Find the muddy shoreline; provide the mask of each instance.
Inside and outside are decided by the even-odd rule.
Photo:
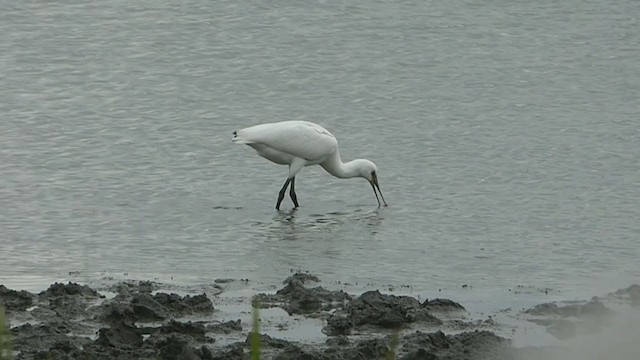
[[[317,277],[311,274],[297,273],[283,281],[283,285],[275,292],[259,294],[235,303],[225,294],[241,287],[246,280],[219,279],[199,293],[186,293],[152,281],[127,281],[88,286],[75,283],[55,283],[40,293],[13,290],[0,285],[0,303],[4,307],[9,325],[15,359],[250,359],[251,305],[260,309],[261,323],[261,332],[261,358],[279,360],[386,359],[390,348],[395,348],[395,358],[408,360],[415,359],[543,359],[568,358],[561,344],[584,335],[597,337],[616,325],[618,311],[611,308],[616,304],[637,312],[640,308],[640,286],[636,285],[584,301],[567,304],[545,303],[515,312],[514,318],[542,329],[559,341],[560,345],[514,347],[503,325],[491,318],[472,319],[463,305],[452,299],[433,298],[420,301],[412,296],[394,295],[373,289],[354,296],[344,291],[324,288]],[[634,340],[627,345],[621,345],[616,358],[624,358],[624,353],[637,354]],[[298,334],[295,340],[278,334]],[[305,330],[316,336],[304,336]]]

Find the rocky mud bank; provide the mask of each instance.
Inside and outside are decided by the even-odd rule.
[[[4,307],[10,327],[10,338],[16,359],[206,359],[233,360],[250,358],[250,305],[237,313],[237,318],[227,312],[223,317],[217,307],[225,305],[221,296],[235,280],[221,280],[200,294],[180,294],[164,291],[161,284],[147,281],[121,282],[97,288],[70,282],[66,284],[56,283],[40,293],[13,290],[0,285],[0,303]],[[252,304],[263,312],[274,308],[283,310],[290,319],[279,325],[283,327],[310,319],[321,325],[322,341],[288,340],[264,333],[260,337],[262,359],[288,360],[293,359],[317,360],[360,359],[450,359],[551,359],[554,349],[550,347],[514,347],[508,337],[497,335],[494,330],[501,326],[491,319],[470,319],[463,305],[452,300],[435,298],[421,301],[413,297],[384,294],[377,290],[367,291],[357,296],[338,290],[330,290],[317,285],[321,281],[313,275],[297,273],[285,280],[282,288],[271,294],[260,293],[252,297]],[[541,326],[558,339],[570,339],[585,330],[599,332],[615,314],[601,297],[566,306],[550,303],[519,311],[518,315],[525,321]],[[607,295],[607,301],[622,302],[636,308],[640,307],[640,285],[632,286]]]

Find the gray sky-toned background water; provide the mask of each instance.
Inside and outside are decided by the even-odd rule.
[[[553,289],[564,294],[594,294],[595,289],[615,290],[640,279],[640,100],[640,4],[636,1],[393,1],[145,1],[0,2],[0,233],[2,282],[18,287],[45,285],[78,270],[88,277],[126,274],[139,278],[170,278],[187,283],[201,283],[225,276],[276,284],[294,269],[308,270],[325,280],[380,285],[405,283],[422,290],[459,288],[463,283],[493,293],[520,285]],[[294,119],[314,120],[337,135],[344,160],[366,157],[378,163],[381,186],[390,207],[379,210],[367,181],[334,179],[318,167],[304,169],[295,183],[302,208],[292,214],[272,209],[287,170],[258,157],[250,147],[231,144],[231,131],[258,123]]]

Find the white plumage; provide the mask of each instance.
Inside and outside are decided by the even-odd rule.
[[[295,207],[299,207],[294,187],[296,174],[305,166],[320,165],[329,173],[340,178],[363,177],[369,181],[380,204],[376,188],[386,205],[378,184],[377,175],[377,169],[374,163],[364,158],[343,163],[339,155],[337,138],[327,130],[318,124],[305,121],[285,121],[257,125],[240,130],[234,132],[233,142],[248,145],[255,149],[259,155],[275,163],[289,166],[289,174],[287,180],[280,192],[276,206],[278,210],[289,184],[291,184],[290,195]]]
[[[255,149],[264,157],[278,164],[291,164],[292,158],[297,157],[316,164],[325,160],[329,155],[337,150],[338,143],[334,135],[319,125],[310,122],[300,121],[287,121],[278,123],[262,124],[243,129],[236,132],[233,141],[237,143],[247,144]]]

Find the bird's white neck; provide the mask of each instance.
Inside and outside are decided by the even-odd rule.
[[[331,156],[328,160],[320,164],[327,172],[336,177],[345,179],[355,177],[362,176],[361,168],[359,162],[359,160],[355,160],[344,163],[341,158],[337,149]]]

